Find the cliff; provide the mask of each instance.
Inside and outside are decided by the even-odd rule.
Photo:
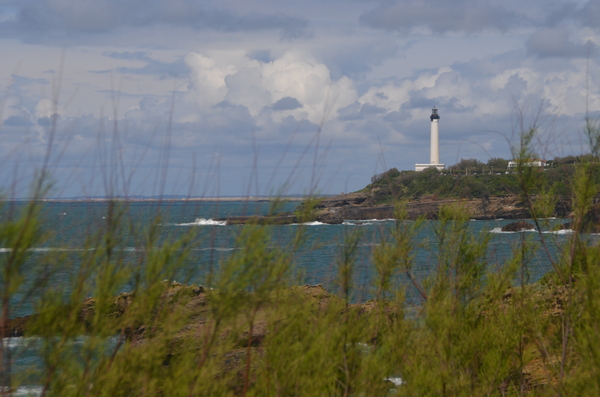
[[[441,206],[454,203],[461,204],[469,213],[471,218],[479,220],[501,219],[526,219],[531,217],[530,211],[517,195],[508,195],[507,196],[491,197],[483,199],[448,199],[438,200],[428,197],[406,202],[407,219],[415,219],[422,217],[429,219],[436,219]],[[323,199],[316,207],[318,220],[325,222],[330,219],[358,220],[379,219],[389,219],[394,217],[394,206],[389,204],[373,205],[374,199],[367,193],[351,193]],[[555,210],[553,215],[557,217],[566,217],[571,211],[570,202],[563,200],[556,203]]]
[[[298,216],[302,211],[295,213],[278,213],[266,216],[239,216],[215,219],[231,225],[240,225],[248,223],[266,225],[278,225],[293,224],[311,221],[317,221],[329,224],[340,224],[345,220],[354,220],[389,219],[394,218],[394,205],[388,204],[374,204],[375,200],[371,193],[358,192],[324,198],[318,203],[309,218]],[[458,204],[468,211],[470,218],[478,220],[509,219],[527,219],[532,217],[527,207],[517,195],[507,195],[477,199],[435,199],[430,196],[425,196],[419,199],[406,202],[407,218],[412,220],[422,217],[432,220],[436,219],[441,206],[451,204]],[[571,211],[570,201],[560,199],[556,204],[553,216],[558,217],[567,217]]]

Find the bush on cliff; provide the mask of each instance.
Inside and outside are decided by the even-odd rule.
[[[522,188],[519,184],[518,176],[514,172],[506,173],[507,160],[497,158],[493,158],[485,165],[475,159],[463,159],[458,164],[451,166],[445,171],[441,172],[433,168],[421,172],[407,171],[399,172],[394,168],[384,173],[373,176],[371,184],[367,186],[365,190],[373,193],[376,204],[390,203],[396,200],[417,199],[424,196],[431,196],[442,199],[459,198],[484,198],[492,196],[520,195]],[[529,189],[529,194],[540,194],[546,189],[550,190],[558,197],[567,199],[574,194],[571,182],[574,178],[577,164],[589,164],[593,182],[600,184],[600,165],[593,163],[583,163],[590,155],[574,157],[570,159],[557,157],[546,169],[538,168],[531,169],[535,176]]]

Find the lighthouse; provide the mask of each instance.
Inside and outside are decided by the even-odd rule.
[[[438,113],[438,110],[435,106],[432,110],[432,113],[430,117],[431,124],[430,125],[430,162],[427,164],[415,164],[415,171],[422,171],[430,167],[434,167],[440,170],[444,169],[445,165],[440,163],[439,158],[439,121],[440,117]]]

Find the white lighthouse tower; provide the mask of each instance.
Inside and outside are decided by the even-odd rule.
[[[430,117],[431,122],[430,135],[430,163],[426,164],[415,164],[415,171],[422,171],[430,167],[435,167],[439,170],[445,169],[445,165],[439,162],[439,119],[438,110],[435,106],[432,110],[432,113]]]

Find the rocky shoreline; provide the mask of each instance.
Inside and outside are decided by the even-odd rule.
[[[437,219],[439,209],[444,205],[456,204],[461,206],[468,212],[471,219],[480,220],[511,219],[531,219],[531,212],[518,196],[511,195],[478,199],[438,199],[427,197],[407,202],[405,207],[407,219],[414,220],[421,217],[432,220]],[[372,196],[367,193],[358,192],[323,198],[316,206],[308,220],[331,224],[341,224],[345,220],[381,220],[394,218],[395,205],[389,204],[374,204]],[[229,225],[237,225],[249,223],[278,225],[299,223],[307,221],[296,213],[279,213],[274,215],[264,216],[241,216],[216,219]],[[567,217],[571,211],[571,203],[567,200],[559,200],[556,204],[553,216],[561,218]]]
[[[298,302],[303,301],[309,306],[315,319],[333,307],[340,320],[349,313],[354,313],[353,318],[369,321],[378,316],[383,315],[390,320],[395,318],[403,312],[401,308],[386,301],[371,301],[344,306],[338,296],[325,290],[321,284],[290,287],[285,289],[280,297],[261,307],[257,320],[251,327],[243,326],[239,328],[224,327],[218,331],[217,344],[228,343],[230,347],[223,352],[223,359],[217,374],[234,373],[234,394],[240,394],[243,384],[241,380],[245,370],[246,354],[250,353],[259,360],[263,359],[265,342],[270,333],[277,331],[273,327],[285,320],[285,316],[276,321],[268,321],[264,313],[291,298]],[[193,285],[185,285],[174,282],[166,287],[161,300],[166,310],[184,312],[186,320],[177,326],[179,330],[168,334],[170,348],[165,352],[164,367],[168,366],[171,358],[192,349],[193,341],[204,340],[209,333],[213,332],[209,314],[211,310],[210,291],[201,286]],[[539,284],[530,298],[546,318],[556,318],[562,314],[564,302],[568,301],[571,295],[568,287],[551,283]],[[164,333],[162,323],[141,323],[134,327],[123,330],[114,330],[125,336],[135,349],[154,349],[149,339],[155,339]],[[546,384],[545,366],[540,363],[541,359],[536,355],[523,365],[522,372],[529,389]],[[36,314],[9,320],[4,329],[0,329],[4,337],[34,336],[27,327],[35,328]],[[120,293],[113,298],[113,303],[104,314],[105,318],[117,320],[125,315],[136,298],[136,293]],[[90,332],[94,331],[90,327],[94,314],[96,303],[94,298],[88,298],[79,305],[77,319]],[[519,296],[521,289],[514,287],[507,289],[496,304],[503,307],[509,305],[514,295]],[[241,323],[246,313],[242,310],[239,314]],[[376,343],[378,337],[375,335],[368,344]],[[504,382],[498,389],[504,388]]]
[[[427,197],[407,202],[405,207],[408,220],[422,217],[429,219],[436,219],[440,208],[445,205],[457,204],[461,206],[468,212],[471,219],[480,220],[511,219],[531,219],[531,214],[524,202],[516,195],[492,197],[481,199],[447,199],[439,200],[431,197]],[[394,204],[373,205],[370,196],[365,193],[352,193],[324,199],[316,206],[322,216],[326,214],[333,217],[352,220],[389,219],[394,217]],[[553,216],[560,217],[567,217],[571,211],[570,201],[560,199],[556,204]]]

